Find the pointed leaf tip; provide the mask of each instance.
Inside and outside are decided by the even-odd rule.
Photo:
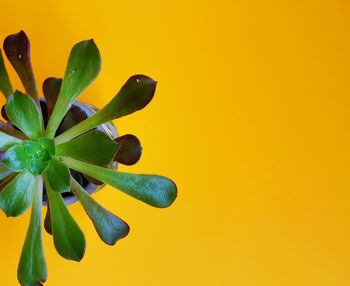
[[[125,193],[154,207],[163,208],[170,206],[175,200],[177,196],[177,186],[173,181],[165,177],[156,175],[140,174],[131,174],[119,172],[106,168],[93,165],[67,157],[61,158],[68,167],[85,174],[93,177],[120,190]]]
[[[158,83],[148,76],[139,74],[140,75],[135,75],[129,78],[115,97],[103,108],[91,117],[84,121],[76,125],[59,136],[55,138],[57,144],[65,142],[83,133],[92,129],[101,124],[133,113],[142,109],[149,104],[153,97]]]
[[[94,81],[101,69],[101,57],[98,49],[95,43],[88,40],[77,43],[72,49],[69,57],[65,74],[57,101],[47,126],[46,135],[49,138],[53,138],[58,127],[72,102]]]
[[[88,215],[92,221],[97,232],[102,241],[109,245],[113,245],[119,240],[127,236],[130,230],[128,224],[104,208],[100,205],[88,194],[86,190],[80,186],[73,178],[72,183],[72,191],[78,199],[82,205],[85,211]]]
[[[117,96],[104,108],[101,111],[105,109],[114,109],[113,118],[114,119],[127,115],[142,109],[149,104],[153,97],[155,93],[157,82],[151,78],[145,75],[139,74],[130,77],[119,92]]]
[[[25,32],[21,30],[19,33],[10,35],[4,40],[3,48],[8,59],[20,78],[23,85],[26,91],[36,102],[38,104],[39,102],[36,84],[35,82],[34,75],[31,63],[30,52],[30,42]]]

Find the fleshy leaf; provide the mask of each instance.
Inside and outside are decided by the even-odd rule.
[[[67,67],[58,99],[48,124],[46,132],[46,137],[53,138],[58,127],[69,108],[71,103],[90,85],[97,76],[101,67],[101,59],[99,51],[93,40],[86,41],[83,41],[77,44],[73,47],[69,57]]]
[[[25,212],[31,204],[33,195],[34,186],[35,178],[30,172],[26,170],[19,174],[9,183],[4,188],[0,193],[0,206],[6,214],[8,216],[18,216]]]
[[[5,108],[5,105],[3,105],[1,109],[1,116],[2,116],[4,120],[9,121],[10,120],[7,116]]]
[[[24,142],[25,149],[28,154],[32,156],[39,153],[41,158],[43,155],[42,153],[43,149],[42,145],[35,141],[27,140]]]
[[[22,142],[22,140],[20,139],[7,134],[1,131],[0,132],[0,150],[6,150],[12,146],[17,144],[21,144]]]
[[[59,254],[64,258],[72,260],[79,261],[83,258],[85,251],[85,239],[84,235],[79,227],[70,214],[62,198],[61,194],[57,193],[52,189],[46,175],[45,177],[45,184],[50,204],[51,221],[52,231],[54,242],[55,247]]]
[[[44,162],[50,161],[51,157],[44,144],[42,144],[39,142],[29,140],[25,140],[24,143],[25,149],[28,155],[29,155],[34,159],[41,160]],[[49,139],[47,140],[51,140],[51,141],[53,140]]]
[[[19,173],[12,173],[12,174],[8,176],[4,179],[1,181],[0,182],[0,192],[11,182],[15,179],[18,174]]]
[[[19,129],[31,139],[37,139],[42,136],[43,128],[43,122],[41,113],[38,106],[35,104],[34,100],[27,95],[18,91],[14,91],[16,92],[8,98],[5,109],[8,117],[10,118],[12,123],[16,125]]]
[[[22,251],[17,273],[18,279],[21,285],[41,285],[41,282],[45,282],[47,278],[47,270],[43,247],[42,236],[42,225],[41,221],[42,209],[42,196],[43,186],[42,177],[38,176],[36,179],[34,194],[33,199],[31,216],[30,221]]]
[[[83,107],[82,105],[72,104],[72,105],[66,114],[56,133],[56,134],[60,134],[89,117],[93,112],[85,106]],[[87,113],[87,111],[90,111],[90,114]]]
[[[47,210],[44,221],[44,227],[47,233],[51,235],[52,235],[51,217],[50,210],[50,205],[48,200],[47,203]]]
[[[88,131],[103,123],[113,120],[132,113],[142,109],[150,102],[154,95],[157,83],[152,79],[144,75],[136,75],[131,77],[130,77],[118,93],[106,106],[89,118],[73,127],[57,137],[54,141],[58,144],[68,141],[75,137]]]
[[[136,174],[130,174],[119,172],[106,168],[93,165],[67,157],[61,158],[68,167],[85,174],[93,177],[120,190],[125,193],[155,207],[164,208],[170,206],[176,198],[177,194],[177,188],[174,182],[169,179],[168,178],[156,175]]]
[[[51,156],[54,156],[55,154],[55,145],[53,140],[51,139],[45,138],[41,138],[40,137],[39,142],[41,145],[42,146],[46,149]]]
[[[6,167],[16,172],[18,172],[24,170],[28,166],[30,158],[26,151],[24,146],[22,145],[15,145],[8,149],[3,158],[2,161]]]
[[[6,98],[10,96],[13,92],[13,90],[4,62],[1,49],[0,50],[0,90]]]
[[[128,225],[122,220],[104,208],[95,201],[87,192],[84,188],[82,188],[73,178],[72,183],[72,191],[78,199],[86,212],[92,221],[97,232],[100,237],[105,243],[109,245],[113,245],[120,239],[128,235],[130,229]]]
[[[4,180],[5,179],[9,176],[14,173],[14,171],[8,168],[3,164],[0,164],[0,181]]]
[[[4,41],[3,47],[6,55],[8,59],[17,73],[20,78],[23,85],[27,93],[34,99],[37,104],[39,104],[38,94],[33,71],[31,63],[30,52],[30,42],[27,36],[24,31],[20,31],[19,33],[8,36]]]
[[[30,172],[35,176],[37,176],[41,174],[45,171],[47,170],[49,163],[44,161],[35,159],[30,159],[28,167]]]
[[[46,172],[47,176],[47,179],[50,184],[51,189],[55,191],[60,193],[69,192],[70,190],[70,185],[71,183],[70,178],[70,173],[68,167],[59,161],[55,159],[53,159],[49,162],[49,166]]]
[[[107,135],[103,132],[98,130],[92,130],[70,141],[57,146],[56,149],[56,156],[67,156],[71,157],[87,162],[103,166],[107,165],[112,161],[117,150],[117,144]]]
[[[8,124],[1,120],[0,121],[0,131],[7,133],[7,134],[23,140],[27,139],[27,137],[21,132],[15,129]]]
[[[117,144],[118,151],[117,152],[114,159],[118,162],[125,165],[132,165],[137,163],[141,157],[142,151],[141,143],[137,137],[131,134],[126,134],[126,135],[119,137],[118,137],[114,140]]]
[[[50,77],[45,80],[42,87],[43,93],[46,100],[47,107],[48,111],[48,116],[50,117],[55,106],[57,99],[59,95],[62,83],[62,79],[58,78]]]
[[[27,140],[28,141],[24,141],[24,146],[27,153],[32,156],[33,155],[38,152],[42,151],[42,145],[35,141]]]

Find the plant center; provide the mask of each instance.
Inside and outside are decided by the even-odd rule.
[[[5,154],[3,159],[3,163],[10,169],[16,172],[18,172],[28,168],[29,172],[36,176],[42,174],[48,167],[52,157],[55,155],[55,147],[53,139],[41,138],[37,141],[29,140],[25,140],[22,144],[18,144],[8,149]]]

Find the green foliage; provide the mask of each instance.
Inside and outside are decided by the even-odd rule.
[[[84,235],[79,227],[70,214],[60,194],[56,192],[52,189],[47,177],[45,175],[45,184],[50,203],[51,221],[52,231],[54,242],[55,247],[59,254],[63,257],[70,260],[80,261],[83,257],[85,252],[85,239]]]
[[[1,181],[5,179],[9,176],[15,172],[5,166],[4,164],[0,164],[0,181]]]
[[[100,237],[106,244],[113,245],[120,239],[126,236],[129,232],[129,227],[126,223],[116,216],[101,206],[82,188],[80,184],[73,179],[72,184],[72,191],[78,199],[86,212],[92,221],[97,232]]]
[[[42,211],[43,197],[47,199],[47,212],[44,223],[45,230],[52,235],[56,250],[63,258],[79,261],[83,258],[86,246],[84,234],[69,212],[63,197],[68,194],[77,198],[92,222],[101,240],[110,246],[129,234],[129,226],[122,220],[98,204],[84,188],[86,180],[93,184],[109,184],[127,194],[152,206],[163,208],[172,204],[178,195],[175,183],[168,178],[156,175],[139,175],[115,171],[117,164],[133,165],[141,158],[142,148],[139,139],[131,134],[112,139],[102,124],[143,109],[153,98],[157,83],[152,79],[144,75],[131,76],[115,97],[103,108],[92,115],[87,113],[75,102],[78,97],[94,80],[100,71],[101,59],[99,51],[93,40],[83,41],[77,44],[72,48],[63,80],[59,78],[48,77],[43,84],[43,92],[46,102],[39,100],[30,57],[30,43],[25,33],[21,31],[6,38],[4,44],[5,54],[21,79],[26,92],[14,91],[11,85],[2,55],[0,50],[0,89],[7,101],[2,113],[4,121],[0,120],[0,207],[7,216],[20,216],[32,205],[31,217],[18,268],[18,279],[21,285],[41,285],[47,278],[47,271],[42,242]]]
[[[68,168],[66,165],[55,159],[54,159],[50,161],[49,166],[46,173],[47,175],[47,180],[50,184],[52,190],[56,192],[62,193],[71,191],[70,190],[70,173]]]
[[[7,116],[8,116],[13,124],[25,134],[27,135],[29,139],[35,140],[41,137],[43,132],[43,122],[41,113],[39,108],[34,101],[34,100],[27,95],[18,91],[17,91],[7,99],[7,102],[5,107]]]
[[[0,206],[7,216],[16,216],[20,215],[25,212],[30,205],[32,200],[34,185],[35,178],[29,171],[24,171],[16,176],[13,180],[6,185],[0,193]]]
[[[113,159],[117,150],[117,144],[113,142],[108,135],[101,131],[97,130],[92,130],[72,140],[62,144],[58,145],[56,153],[57,156],[67,156],[91,163],[103,166],[107,166]]]
[[[165,177],[154,175],[145,175],[129,174],[115,171],[110,169],[92,165],[75,159],[66,157],[67,158],[62,158],[63,162],[68,166],[73,169],[93,177],[118,189],[150,205],[162,208],[167,207],[173,203],[177,195],[177,189],[175,183],[169,179]]]
[[[115,97],[103,108],[91,117],[78,124],[56,138],[55,141],[58,144],[68,141],[77,136],[96,127],[96,126],[132,113],[142,109],[151,101],[154,95],[157,83],[152,79],[144,75],[137,75],[130,77]]]
[[[72,50],[69,57],[67,67],[58,98],[54,108],[49,122],[47,127],[46,134],[46,138],[53,138],[60,123],[67,111],[70,105],[93,81],[97,76],[101,67],[101,58],[98,49],[93,40],[86,41],[83,41],[75,45]]]
[[[47,169],[51,160],[51,156],[54,155],[54,151],[53,140],[49,139],[43,139],[38,142],[27,140],[20,144],[15,145],[8,149],[3,157],[2,161],[7,168],[15,172],[23,171],[24,169],[28,168],[31,173],[35,176],[39,175]]]
[[[42,205],[41,207],[42,199],[43,185],[42,176],[37,176],[36,181],[32,205],[32,211],[29,225],[25,241],[23,247],[17,273],[18,279],[21,285],[40,285],[40,282],[45,282],[47,278],[47,270],[45,258],[43,249],[41,216],[42,212]]]
[[[2,151],[6,150],[12,146],[16,144],[19,144],[23,141],[20,139],[5,133],[1,131],[0,132],[0,150]]]

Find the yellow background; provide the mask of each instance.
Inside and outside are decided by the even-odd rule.
[[[179,195],[174,205],[167,209],[154,209],[108,187],[94,196],[103,205],[126,220],[131,226],[131,234],[112,248],[100,241],[79,203],[69,208],[85,232],[88,244],[86,255],[81,263],[70,262],[59,257],[49,236],[45,232],[44,241],[49,273],[48,285],[136,285],[159,286],[163,285],[260,286],[322,285],[331,286],[350,285],[350,137],[349,133],[350,113],[350,3],[344,0],[320,1],[235,1],[231,0],[201,1],[122,0],[108,1],[1,1],[0,39],[23,28],[31,39],[33,64],[39,87],[46,76],[63,76],[70,47],[80,40],[94,38],[102,54],[103,64],[101,75],[80,99],[102,108],[131,74],[142,73],[149,75],[159,82],[154,101],[143,111],[117,121],[120,133],[135,133],[143,143],[143,157],[137,166],[121,167],[122,171],[155,173],[169,176],[178,183]],[[16,219],[7,219],[0,213],[0,285],[17,285],[16,269],[30,214]],[[11,69],[11,79],[16,87],[22,88]]]

